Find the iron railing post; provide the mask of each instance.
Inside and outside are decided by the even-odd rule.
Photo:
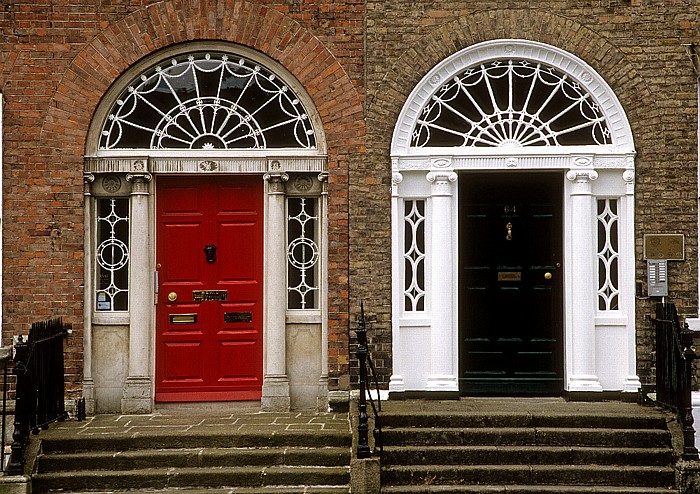
[[[695,431],[693,426],[694,420],[692,413],[692,398],[691,394],[692,382],[692,363],[696,356],[692,346],[692,337],[687,330],[686,332],[681,333],[681,341],[683,348],[683,355],[681,385],[679,387],[678,412],[683,430],[684,444],[683,459],[689,461],[694,460],[698,460],[699,455],[698,450],[695,446]]]
[[[8,474],[13,475],[19,475],[23,473],[24,463],[24,451],[28,440],[29,430],[29,418],[27,415],[27,396],[28,386],[26,373],[27,369],[26,365],[29,357],[29,346],[20,335],[15,345],[14,372],[16,379],[15,413],[14,420],[14,429],[12,437],[11,453],[10,460],[7,470]]]
[[[359,363],[359,389],[358,412],[359,416],[358,421],[358,441],[357,458],[367,458],[371,455],[369,443],[369,430],[366,393],[367,391],[367,375],[366,364],[368,355],[367,338],[367,332],[365,324],[364,311],[363,305],[361,305],[361,313],[356,332],[358,345],[356,353]]]

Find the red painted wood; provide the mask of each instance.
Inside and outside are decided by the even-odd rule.
[[[160,282],[157,311],[156,348],[156,401],[219,401],[260,399],[262,383],[262,358],[263,190],[261,177],[237,176],[233,177],[159,177],[157,185],[157,261]],[[192,294],[194,290],[228,290],[228,301],[195,301]],[[252,313],[252,322],[224,322],[225,312]],[[197,320],[195,324],[172,324],[170,315],[196,314]],[[216,262],[207,262],[204,249],[207,244],[216,244]],[[178,294],[174,303],[167,299],[171,292]]]

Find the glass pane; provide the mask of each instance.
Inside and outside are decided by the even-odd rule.
[[[96,311],[128,311],[129,255],[129,199],[125,198],[115,199],[97,199],[97,246],[95,258],[96,260],[95,305]]]

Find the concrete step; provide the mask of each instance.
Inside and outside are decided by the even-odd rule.
[[[115,471],[104,470],[39,473],[33,477],[32,493],[96,491],[129,490],[145,491],[181,488],[199,488],[210,487],[219,488],[223,486],[242,487],[258,490],[273,486],[299,486],[296,492],[309,486],[338,486],[345,489],[349,485],[350,475],[349,467],[314,467],[276,466],[266,467],[247,466],[241,467],[173,468],[156,468]]]
[[[528,485],[533,486],[550,485],[609,486],[673,488],[675,480],[675,473],[673,467],[651,466],[639,466],[565,465],[412,465],[408,466],[391,466],[382,468],[382,485],[488,485]]]
[[[325,447],[311,448],[288,447],[284,448],[181,448],[114,451],[87,451],[75,453],[55,452],[41,455],[38,460],[39,472],[45,473],[59,471],[100,470],[130,470],[144,468],[171,468],[249,466],[348,466],[350,459],[350,447],[342,448]]]
[[[43,452],[118,451],[123,451],[143,449],[222,448],[233,448],[334,447],[351,447],[351,434],[337,431],[276,432],[272,433],[264,431],[256,432],[238,432],[234,434],[227,434],[212,427],[212,431],[198,431],[185,434],[141,433],[87,437],[74,434],[70,431],[62,435],[55,433],[42,439]]]
[[[473,486],[457,485],[425,485],[405,486],[382,486],[382,494],[424,494],[429,493],[452,494],[680,494],[677,490],[665,488],[631,487],[609,486],[569,486],[565,485],[549,486],[540,485],[534,486],[510,485],[477,485]]]
[[[531,445],[550,446],[560,445],[645,448],[664,448],[670,445],[670,434],[669,430],[651,429],[602,429],[563,427],[522,428],[518,427],[444,428],[440,427],[426,428],[402,427],[396,428],[390,427],[383,430],[383,440],[385,445],[447,445],[468,446],[472,445],[519,446]]]
[[[552,464],[582,465],[586,464],[613,465],[668,466],[674,461],[673,450],[669,448],[636,448],[569,446],[424,446],[385,446],[381,465],[425,465],[429,464],[442,465],[452,465],[457,464],[476,465],[531,464],[535,465]]]
[[[350,488],[347,486],[271,486],[267,487],[257,487],[251,488],[247,487],[203,488],[182,488],[151,490],[147,489],[139,490],[138,493],[167,494],[350,494]],[[126,494],[123,490],[94,490],[92,491],[74,491],[70,494]]]
[[[382,423],[387,427],[476,428],[505,427],[513,428],[544,427],[601,428],[624,429],[666,429],[666,419],[662,416],[641,416],[625,414],[616,415],[589,413],[576,414],[568,413],[541,413],[498,412],[486,414],[479,412],[418,412],[414,413],[382,411]]]

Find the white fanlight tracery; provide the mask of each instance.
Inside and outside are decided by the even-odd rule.
[[[610,390],[637,392],[634,292],[634,143],[630,126],[622,106],[605,80],[583,60],[558,48],[533,41],[508,39],[479,43],[455,53],[432,68],[411,92],[399,115],[392,138],[393,311],[392,330],[394,372],[390,382],[390,391],[459,391],[459,277],[445,275],[459,272],[458,226],[460,219],[457,180],[465,179],[458,171],[552,170],[563,176],[564,260],[561,274],[564,278],[564,317],[565,391],[582,392]],[[425,200],[425,250],[421,259],[426,282],[419,295],[430,302],[423,311],[407,310],[407,282],[415,277],[408,240],[413,234],[413,225],[406,220],[408,202]],[[454,177],[436,186],[435,175]],[[411,348],[426,348],[419,357]]]
[[[579,82],[551,66],[522,59],[497,60],[470,68],[440,86],[423,109],[411,138],[411,147],[506,147],[584,145],[610,145],[611,137],[605,118],[597,103]]]
[[[308,114],[300,101],[284,82],[259,64],[243,57],[234,60],[224,53],[199,52],[172,58],[168,65],[156,65],[145,72],[121,94],[109,114],[101,132],[100,149],[224,149],[315,148],[315,138]]]

